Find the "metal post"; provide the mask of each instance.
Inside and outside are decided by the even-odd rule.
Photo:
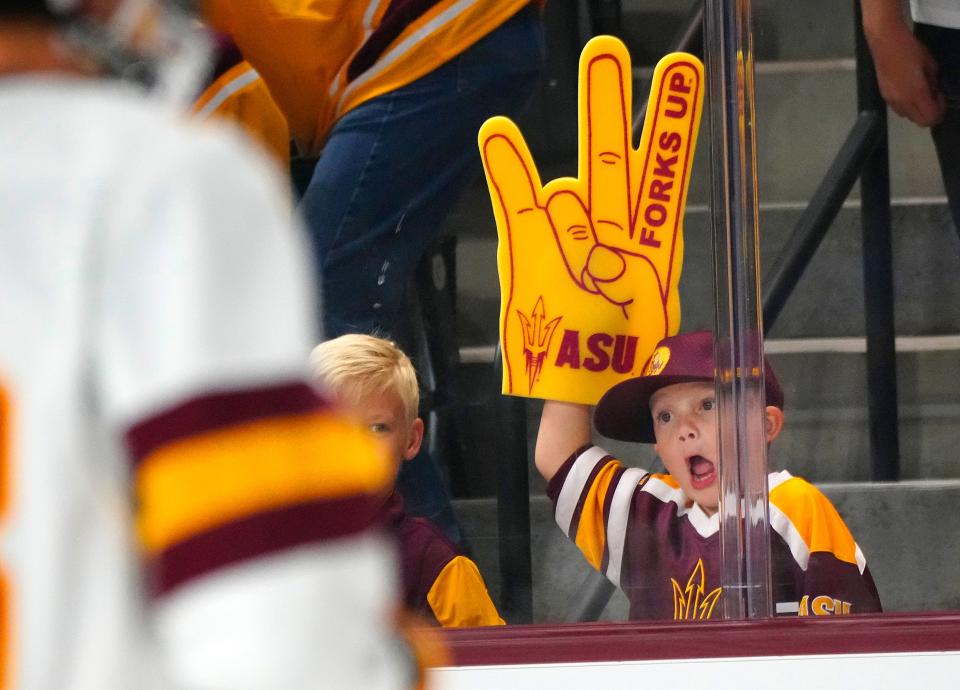
[[[854,0],[856,33],[857,89],[859,111],[872,111],[879,116],[879,133],[877,145],[866,161],[860,176],[866,338],[870,443],[873,480],[878,481],[894,481],[899,479],[899,449],[891,224],[888,135],[886,105],[879,91],[873,63],[862,30],[862,20],[859,1]]]
[[[766,618],[772,615],[766,448],[764,429],[763,336],[759,284],[759,256],[751,0],[705,0],[705,26],[704,37],[711,134],[712,200],[716,303],[716,344],[720,498],[720,527],[724,618]]]
[[[521,398],[500,395],[497,387],[496,428],[500,431],[493,440],[497,466],[497,508],[500,579],[500,612],[512,623],[532,623],[532,575],[528,462],[526,420],[526,401]],[[502,378],[502,358],[498,345],[496,357],[496,373],[493,379],[498,387]]]

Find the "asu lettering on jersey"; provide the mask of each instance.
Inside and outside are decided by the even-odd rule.
[[[437,68],[494,30],[532,0],[302,0],[295,2],[280,0],[205,0],[204,9],[210,23],[233,36],[244,55],[263,77],[289,123],[293,135],[305,152],[315,152],[321,148],[329,129],[338,118],[364,102],[405,85]]]
[[[720,581],[719,516],[709,516],[696,504],[688,499],[670,475],[653,474],[637,468],[627,468],[601,448],[588,446],[573,454],[550,482],[546,491],[554,504],[557,523],[591,564],[621,588],[630,600],[630,619],[660,618],[694,620],[710,619],[722,594]],[[811,484],[784,471],[769,474],[774,597],[778,614],[827,615],[880,611],[880,600],[864,557],[841,517],[828,499]]]
[[[358,533],[372,526],[392,480],[390,465],[364,432],[331,411],[306,384],[298,383],[197,397],[138,424],[129,430],[126,437],[133,461],[138,507],[138,533],[151,562],[153,593],[161,595],[192,578],[225,565],[311,541],[332,539]]]

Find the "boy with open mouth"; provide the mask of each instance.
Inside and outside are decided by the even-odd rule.
[[[658,474],[628,467],[592,443],[589,406],[555,401],[545,401],[536,448],[536,465],[546,480],[559,527],[575,542],[589,562],[623,590],[630,602],[630,619],[663,618],[685,620],[711,619],[722,594],[719,529],[719,463],[712,333],[704,331],[663,338],[639,376],[615,385],[600,399],[593,418],[598,431],[609,438],[653,444],[668,473]],[[879,596],[862,552],[829,499],[808,482],[783,471],[768,474],[773,598],[778,615],[832,615],[881,611]],[[764,430],[768,445],[778,436],[784,423],[782,390],[769,362],[765,362]]]

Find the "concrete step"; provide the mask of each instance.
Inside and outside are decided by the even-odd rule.
[[[805,199],[820,180],[851,125],[857,110],[853,54],[853,1],[817,0],[790,2],[784,0],[760,0],[753,3],[756,76],[756,100],[760,197],[764,201],[793,201]],[[577,59],[584,39],[577,18],[577,7],[588,5],[586,0],[547,4],[547,72],[541,89],[521,123],[545,178],[575,173],[577,138]],[[622,35],[630,50],[635,70],[634,96],[638,102],[647,96],[650,67],[666,52],[691,3],[672,0],[622,0]],[[929,196],[943,193],[927,132],[893,116],[891,123],[893,194],[899,196]],[[692,203],[706,202],[709,142],[708,119],[704,117],[690,198]]]
[[[855,67],[852,58],[793,62],[760,62],[756,68],[756,124],[759,198],[763,202],[795,202],[808,199],[822,179],[853,125],[857,113]],[[528,137],[543,180],[577,174],[577,114],[575,97],[550,93],[548,107],[540,99],[518,124]],[[926,197],[943,195],[943,185],[929,132],[891,113],[889,120],[891,190],[896,197]],[[709,200],[710,140],[709,115],[704,111],[688,198],[688,204],[706,204]],[[639,102],[646,98],[649,91],[650,68],[636,68],[633,97]],[[480,199],[465,200],[466,208],[473,210],[487,200],[485,188],[480,179],[469,192]],[[555,89],[575,89],[574,73],[567,82]],[[489,209],[481,218],[490,218]]]
[[[960,284],[954,279],[960,260],[960,238],[956,236],[945,204],[938,200],[906,200],[893,207],[893,236],[896,326],[898,335],[960,334]],[[857,336],[863,333],[863,287],[859,206],[848,203],[839,215],[770,333],[773,338],[796,338]],[[491,225],[482,234],[464,233],[458,239],[457,266],[460,342],[466,346],[493,344],[496,340],[499,309],[499,288],[496,271],[496,236]],[[680,287],[685,331],[711,327],[714,312],[712,250],[708,213],[703,207],[688,209],[685,226],[685,258]],[[761,269],[767,271],[785,244],[802,212],[798,204],[771,205],[761,208]]]
[[[960,480],[930,480],[889,484],[859,483],[832,483],[819,485],[840,512],[864,553],[877,585],[885,611],[955,610],[960,608],[960,580],[956,576],[956,567],[960,560],[960,513],[954,508],[960,500]],[[562,622],[583,593],[583,584],[592,571],[577,549],[562,533],[554,521],[550,504],[542,494],[532,498],[530,507],[532,546],[534,622]],[[495,501],[491,499],[456,500],[455,508],[471,541],[473,556],[485,578],[494,600],[499,601],[500,583],[497,553],[497,526]],[[622,620],[626,618],[628,607],[625,597],[618,591],[603,614],[602,620]],[[929,540],[931,525],[936,525],[937,539]]]
[[[805,0],[798,2],[783,0],[755,0],[752,4],[753,12],[754,51],[758,60],[790,60],[832,57],[847,57],[853,55],[854,20],[852,3],[833,0]],[[692,2],[672,0],[622,0],[622,29],[621,36],[630,47],[635,60],[643,64],[651,64],[669,49],[672,38],[682,23],[686,13]]]

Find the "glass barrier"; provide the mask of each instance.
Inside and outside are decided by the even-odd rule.
[[[711,193],[715,283],[715,345],[720,501],[720,536],[724,619],[770,617],[773,611],[768,503],[768,477],[766,457],[763,340],[759,282],[759,237],[755,124],[752,8],[750,0],[709,0],[705,3],[704,42],[709,91],[712,184]]]
[[[577,174],[576,77],[578,51],[598,27],[622,36],[633,60],[635,115],[640,115],[657,59],[666,52],[698,8],[707,26],[705,64],[709,87],[686,207],[684,261],[680,290],[684,331],[715,330],[720,451],[722,573],[685,573],[657,595],[678,611],[691,611],[689,593],[702,586],[701,605],[713,589],[708,578],[720,578],[725,595],[711,617],[758,617],[857,611],[857,605],[841,596],[787,600],[770,574],[783,565],[767,545],[783,536],[770,525],[783,517],[769,513],[767,472],[803,478],[821,490],[853,536],[837,559],[873,577],[885,612],[954,610],[960,608],[960,528],[950,516],[960,493],[960,467],[952,450],[960,417],[951,383],[960,359],[960,287],[955,285],[956,241],[929,132],[885,112],[872,76],[869,47],[857,33],[860,3],[710,0],[681,8],[667,0],[623,0],[619,3],[547,3],[548,74],[531,110],[519,122],[544,181]],[[511,401],[511,426],[490,411],[497,397],[482,346],[496,340],[495,250],[486,187],[478,184],[455,211],[453,227],[482,226],[482,230],[461,232],[457,258],[462,351],[472,357],[467,376],[488,396],[472,410],[502,421],[462,432],[460,464],[449,468],[471,546],[496,600],[516,583],[501,571],[491,462],[481,452],[509,426],[525,438],[530,486],[532,616],[505,619],[543,624],[630,619],[630,597],[655,597],[648,582],[627,596],[590,565],[556,522],[547,487],[532,463],[541,403]],[[763,418],[766,366],[762,352],[776,371],[785,398],[782,431],[768,446]],[[665,468],[652,446],[600,438],[598,444],[630,466],[665,475]],[[799,538],[789,546],[807,566],[820,546]],[[893,339],[893,267],[900,292]],[[603,5],[600,24],[583,13],[593,5]],[[528,424],[515,424],[525,411]]]

